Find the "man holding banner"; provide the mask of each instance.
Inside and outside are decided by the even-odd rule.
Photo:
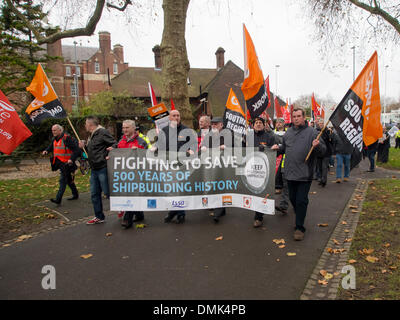
[[[308,201],[308,194],[311,186],[315,165],[315,160],[317,155],[323,155],[326,150],[325,144],[317,139],[317,131],[306,124],[304,109],[296,108],[293,111],[293,126],[289,128],[283,137],[283,141],[281,145],[274,144],[270,149],[285,153],[285,163],[284,178],[288,181],[289,197],[295,212],[296,217],[295,222],[295,227],[294,240],[299,241],[303,240],[305,231],[304,223],[307,211]],[[315,147],[310,160],[306,163],[305,161],[307,154],[311,147]]]

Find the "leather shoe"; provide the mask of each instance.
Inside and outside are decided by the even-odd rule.
[[[60,203],[61,205],[61,200],[53,199],[53,198],[49,200],[54,203],[59,205]]]
[[[253,226],[255,228],[256,228],[260,227],[263,223],[263,221],[261,220],[255,220]]]
[[[181,215],[177,217],[177,224],[183,224],[185,221],[185,216],[183,215]]]
[[[296,230],[294,234],[294,240],[297,241],[302,241],[304,238],[304,233],[300,230]]]
[[[281,213],[285,214],[289,213],[287,211],[287,209],[285,209],[279,206],[276,206],[275,208],[276,210],[281,212]]]
[[[73,197],[66,199],[69,200],[76,200],[80,197],[78,196],[71,196]]]

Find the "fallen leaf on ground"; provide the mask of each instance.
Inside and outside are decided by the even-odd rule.
[[[394,270],[398,269],[397,268],[396,266],[389,266],[389,269]]]
[[[381,272],[382,274],[387,273],[387,270],[386,269],[382,269]]]
[[[334,275],[336,277],[340,275],[340,272],[334,272],[333,276]]]
[[[354,210],[354,209],[350,211],[353,213],[358,213],[359,211],[358,210]]]
[[[22,241],[33,237],[30,235],[22,235],[18,237],[18,240]]]
[[[331,240],[333,241],[335,245],[340,245],[340,242],[335,239]]]
[[[350,259],[348,262],[351,264],[353,264],[357,262],[358,261],[354,259]]]
[[[92,257],[94,255],[92,254],[88,254],[84,255],[79,256],[84,259],[87,259]]]
[[[370,248],[368,249],[364,248],[362,251],[363,254],[369,255],[374,252],[374,249]]]
[[[290,252],[289,253],[288,251],[287,256],[296,256],[296,253]]]
[[[359,206],[351,205],[348,207],[351,209],[357,209],[358,207]]]
[[[328,248],[325,250],[329,253],[333,253],[333,249],[329,247],[330,248]]]
[[[279,247],[280,249],[285,248],[285,245],[280,245]]]
[[[11,244],[4,244],[3,247],[7,247],[11,246]]]
[[[352,238],[347,238],[343,241],[346,243],[347,242],[351,242],[352,240]]]
[[[345,229],[344,231],[345,233],[349,233],[351,231],[349,229]]]
[[[325,280],[329,280],[333,278],[333,274],[329,273],[326,273],[326,275],[324,277]]]
[[[318,224],[319,227],[326,227],[329,225],[325,223],[321,223],[323,224]]]
[[[318,284],[325,285],[329,284],[328,283],[328,281],[324,280],[318,280]]]
[[[273,239],[272,241],[276,244],[285,244],[285,240],[283,239]]]
[[[390,247],[392,245],[389,243],[387,243],[382,246],[386,247]]]
[[[112,233],[106,233],[106,235],[107,237],[112,236]]]
[[[136,228],[139,228],[137,229],[142,228],[144,228],[148,225],[144,224],[136,224]]]
[[[320,270],[319,274],[320,272],[320,276],[321,274],[324,278],[325,276],[327,273],[327,271],[326,270]]]
[[[374,263],[380,260],[376,257],[372,256],[367,256],[366,259],[368,262]]]
[[[346,221],[342,221],[341,224],[343,225],[347,225],[347,222]]]
[[[218,241],[223,239],[223,236],[219,236],[221,237],[218,237],[214,240],[217,240]]]

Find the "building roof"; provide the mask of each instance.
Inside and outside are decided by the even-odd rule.
[[[116,92],[126,92],[135,97],[143,98],[144,97],[149,97],[148,82],[150,82],[154,90],[157,97],[161,97],[161,70],[157,70],[153,68],[143,67],[129,67],[129,68],[111,80],[112,86],[112,90]],[[204,89],[211,80],[217,75],[217,69],[191,68],[189,71],[189,75],[190,85],[188,86],[189,92],[189,97],[198,97],[200,94],[200,85],[203,92]]]
[[[85,61],[89,60],[99,49],[94,47],[83,47],[77,44],[76,49],[76,53],[78,62]],[[71,45],[63,45],[62,48],[62,54],[65,61],[68,61],[75,62],[75,46]]]

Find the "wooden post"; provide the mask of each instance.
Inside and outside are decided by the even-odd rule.
[[[67,119],[75,135],[78,140],[78,142],[81,140],[74,127],[68,116],[67,115]],[[88,157],[88,154],[84,146],[83,148],[84,152],[85,152],[87,157]]]
[[[320,132],[316,138],[318,141],[320,138],[327,126],[330,121],[328,120],[327,122]],[[312,146],[308,153],[306,158],[305,161],[306,162],[307,162],[311,154],[314,149],[314,146]]]

